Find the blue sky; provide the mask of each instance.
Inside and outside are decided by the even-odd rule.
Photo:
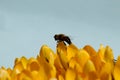
[[[27,58],[31,57],[35,57],[38,55],[40,48],[43,44],[47,44],[50,47],[55,51],[56,46],[56,42],[54,40],[53,35],[59,33],[63,33],[71,37],[73,42],[77,47],[81,48],[88,44],[92,45],[97,51],[101,43],[105,46],[108,45],[113,49],[113,51],[116,59],[119,54],[120,56],[120,42],[119,44],[120,38],[119,36],[120,32],[120,1],[118,0],[58,0],[43,0],[45,1],[39,0],[0,0],[0,66],[11,67],[13,67],[14,61],[16,57],[20,58],[22,56],[26,56]]]

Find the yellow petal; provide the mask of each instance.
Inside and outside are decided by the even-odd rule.
[[[14,64],[14,70],[16,74],[21,73],[24,69],[22,62],[18,62],[15,66]]]
[[[22,56],[20,60],[22,62],[24,69],[26,69],[28,61],[26,57]]]
[[[69,67],[73,69],[75,68],[77,63],[75,59],[73,58],[72,58],[69,63]]]
[[[40,67],[40,65],[38,61],[34,58],[31,57],[28,62],[27,67],[29,71],[34,71],[34,70],[38,71]]]
[[[48,78],[44,71],[44,69],[42,69],[38,71],[33,71],[31,72],[32,76],[32,79],[35,80],[48,80]]]
[[[54,63],[54,53],[51,48],[50,49],[47,45],[43,45],[41,48],[40,52],[40,56],[44,59],[50,64],[53,65]]]
[[[59,42],[57,45],[57,53],[59,57],[61,63],[65,70],[68,68],[68,59],[66,53],[67,55],[67,48],[65,44],[63,43],[65,42]]]
[[[92,46],[88,45],[86,45],[83,49],[87,51],[90,56],[90,57],[95,56],[97,52],[96,52]]]
[[[112,75],[111,75],[113,71],[113,65],[110,64],[112,63],[105,63],[102,67],[102,68],[99,74],[101,79],[104,80],[112,80]]]
[[[25,70],[27,66],[27,60],[24,56],[20,58],[16,58],[15,61],[14,69],[16,69],[17,73],[21,72],[24,68]]]
[[[23,70],[25,71],[23,71],[19,74],[16,76],[16,80],[32,80],[32,77],[29,71]]]
[[[94,56],[91,58],[92,63],[93,62],[97,72],[99,73],[101,70],[101,69],[105,63],[104,61],[104,64],[101,60],[99,55],[98,54]]]
[[[44,59],[45,58],[40,56],[39,60],[40,66],[41,67],[43,67],[45,72],[49,79],[52,78],[56,77],[56,69],[53,62],[52,64],[48,62]]]
[[[75,57],[73,58],[69,61],[69,68],[71,68],[75,70],[76,72],[81,73],[82,73],[83,69],[82,71],[82,68],[78,62],[77,62]]]
[[[73,44],[71,44],[67,46],[67,58],[69,62],[71,58],[75,57],[76,54],[80,52],[79,51],[77,47]]]
[[[108,61],[112,61],[113,63],[114,58],[112,50],[109,46],[106,46],[104,55],[104,59],[108,62]]]
[[[43,45],[41,48],[40,53],[41,60],[39,60],[43,62],[41,63],[40,61],[40,64],[44,67],[45,71],[45,72],[49,78],[50,80],[52,77],[52,80],[55,76],[56,78],[56,69],[54,65],[54,61],[55,57],[54,52],[53,53],[52,49],[50,49],[47,45]]]
[[[50,80],[51,77],[52,78],[56,77],[56,70],[55,66],[50,64],[44,59],[40,56],[41,57],[37,56],[39,57],[37,58],[39,62],[40,66],[40,72],[42,67],[44,71],[44,72]]]
[[[50,72],[51,76],[50,74],[51,78],[49,79],[55,79],[56,75],[56,69],[53,65],[52,68]]]
[[[40,73],[38,71],[33,71],[31,72],[32,78],[33,80],[44,80],[44,77],[47,77],[47,76],[43,76],[42,74],[41,76],[39,75]],[[42,71],[41,72],[42,72]],[[42,76],[43,76],[43,77]]]
[[[118,56],[117,62],[116,62],[114,70],[113,75],[115,79],[116,80],[120,80],[120,56]]]
[[[19,61],[20,63],[20,59],[18,58],[16,58],[14,62],[15,66]]]
[[[84,78],[83,76],[83,80],[103,80],[99,78],[96,72],[89,72]]]
[[[99,49],[98,54],[102,62],[107,62],[104,60],[105,48],[102,44],[101,44]]]
[[[55,59],[54,63],[55,67],[59,69],[59,68],[63,68],[63,67],[59,58],[58,54],[55,54]]]
[[[98,76],[94,65],[92,61],[90,60],[88,60],[85,65],[83,71],[84,76],[83,74],[83,76],[84,80],[98,80]]]
[[[99,58],[100,56],[100,60],[96,60],[96,61],[101,61],[101,63],[99,62],[100,66],[99,64],[99,71],[101,75],[105,75],[103,74],[107,75],[107,79],[109,77],[109,73],[110,75],[113,70],[114,66],[114,62],[113,61],[114,59],[112,50],[109,46],[103,47],[101,44],[100,49],[98,53]]]
[[[81,66],[83,68],[85,64],[90,58],[89,54],[83,49],[80,49],[78,54],[77,54],[75,58],[76,58],[77,61]]]
[[[8,72],[10,76],[13,70],[11,68],[7,68],[7,72]]]
[[[85,65],[83,71],[86,75],[87,74],[90,72],[95,72],[96,70],[94,65],[92,61],[90,60],[88,60]]]
[[[66,72],[65,79],[66,80],[75,80],[76,78],[76,74],[74,70],[68,68]]]
[[[113,63],[114,58],[112,50],[109,46],[104,47],[103,45],[100,45],[100,50],[99,48],[98,55],[99,55],[102,62],[107,62],[105,61],[110,62],[112,61]]]
[[[67,54],[67,47],[65,43],[63,42],[58,42],[57,47],[57,52],[61,52],[62,51],[66,56]]]
[[[114,65],[109,62],[107,62],[102,66],[101,73],[112,73],[113,71]]]
[[[56,54],[55,61],[55,63],[54,63],[57,73],[56,74],[58,75],[56,75],[58,78],[60,74],[61,76],[64,75],[65,75],[65,70],[62,65],[58,56],[58,54]],[[60,78],[60,80],[62,80],[61,77]]]
[[[65,70],[68,68],[68,60],[66,56],[65,57],[64,53],[61,52],[59,55],[60,60],[62,65]]]
[[[108,57],[105,57],[105,60],[106,60],[105,64],[102,67],[100,72],[100,77],[102,80],[112,80],[112,73],[114,69],[114,64],[113,61],[110,56],[111,56],[111,54],[108,49],[108,53],[105,53],[106,56],[108,54]],[[110,55],[109,55],[110,54]]]

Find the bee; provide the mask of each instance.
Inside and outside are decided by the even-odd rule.
[[[65,42],[69,44],[70,45],[72,43],[69,37],[63,34],[56,34],[55,33],[54,38],[57,42],[63,41],[65,44]]]

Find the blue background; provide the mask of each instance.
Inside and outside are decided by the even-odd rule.
[[[50,47],[55,51],[56,47],[56,43],[53,38],[54,34],[61,33],[63,33],[71,37],[72,41],[77,47],[81,48],[88,44],[92,45],[97,51],[99,48],[100,44],[103,44],[104,46],[109,45],[113,50],[116,59],[119,54],[120,56],[120,35],[119,37],[120,31],[120,0],[42,0],[0,0],[0,66],[11,67],[13,67],[14,61],[16,57],[21,58],[19,57],[24,56],[28,58],[33,57],[31,56],[36,57],[39,53],[40,48],[43,44],[47,44]]]

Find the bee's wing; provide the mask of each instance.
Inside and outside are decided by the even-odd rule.
[[[69,35],[67,36],[71,39],[69,40],[73,40],[75,38],[73,36]]]

